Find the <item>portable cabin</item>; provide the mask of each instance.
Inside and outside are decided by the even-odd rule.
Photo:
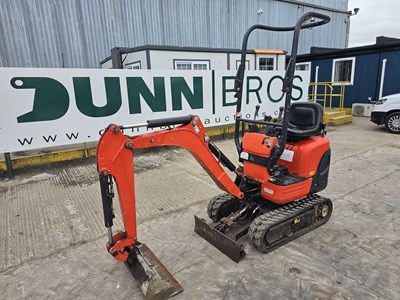
[[[119,47],[111,49],[111,55],[100,62],[101,68],[140,69],[189,70],[237,70],[240,63],[241,50],[237,49],[204,48],[194,47],[185,47],[165,46],[147,45],[142,47],[126,48]],[[248,52],[246,63],[247,70],[284,70],[285,66],[286,52],[281,50],[261,49],[253,49]]]
[[[309,54],[299,55],[297,68],[308,68],[311,72],[311,82],[331,82],[337,93],[341,82],[345,84],[344,99],[344,107],[348,110],[352,109],[353,104],[363,104],[368,105],[383,96],[400,92],[400,86],[399,82],[400,74],[400,39],[385,37],[381,36],[376,38],[376,43],[372,45],[342,49],[334,49],[313,47]],[[337,99],[333,103],[334,106],[338,106]]]

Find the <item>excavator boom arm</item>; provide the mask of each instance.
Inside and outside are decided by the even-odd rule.
[[[122,216],[126,233],[125,239],[129,239],[133,242],[137,240],[136,223],[135,195],[134,186],[134,173],[133,150],[165,146],[178,146],[186,149],[191,153],[214,181],[220,188],[238,198],[242,198],[243,194],[238,187],[228,175],[221,165],[221,161],[212,154],[219,151],[214,145],[209,146],[209,138],[203,125],[198,116],[192,116],[189,123],[165,130],[145,134],[131,137],[124,135],[123,131],[124,127],[112,124],[106,130],[100,139],[97,150],[97,161],[98,171],[101,178],[105,176],[114,178],[117,186],[118,193]],[[161,126],[171,123],[172,118],[156,124],[152,124],[149,120],[149,127]],[[112,220],[106,220],[106,227],[110,227]],[[112,244],[116,242],[115,238],[109,242]],[[119,260],[125,260],[121,256]],[[224,156],[221,152],[219,157]],[[103,209],[105,204],[103,198]]]

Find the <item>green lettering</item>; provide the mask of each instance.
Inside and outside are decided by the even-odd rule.
[[[105,106],[100,107],[93,104],[93,100],[91,88],[90,77],[73,77],[73,81],[76,103],[78,110],[83,114],[90,117],[100,117],[109,116],[115,114],[120,108],[122,103],[119,79],[118,77],[104,77],[106,96],[107,102]]]
[[[281,95],[278,99],[274,99],[271,95],[270,91],[272,82],[276,79],[278,79],[282,81],[283,84],[283,78],[281,76],[277,75],[276,75],[272,77],[268,83],[267,88],[267,95],[271,102],[275,103],[279,102],[283,99],[284,95],[283,91]]]
[[[68,111],[69,105],[69,94],[65,87],[58,81],[54,79],[45,77],[13,77],[10,82],[11,86],[16,89],[35,89],[33,105],[33,109],[29,112],[17,117],[17,122],[20,123],[55,120],[61,118]]]
[[[154,94],[150,91],[148,87],[144,81],[142,77],[127,77],[127,89],[129,102],[129,106],[130,114],[137,114],[141,113],[141,105],[140,96],[141,96],[153,112],[157,112],[166,111],[165,81],[163,77],[153,77],[154,90]]]
[[[301,87],[297,86],[294,84],[294,80],[297,78],[301,81],[299,82],[303,82],[303,80],[301,76],[298,75],[294,76],[293,85],[293,89],[298,90],[300,94],[299,95],[299,96],[295,98],[295,96],[294,98],[292,93],[292,99],[293,101],[297,101],[301,99],[303,95],[303,91]]]
[[[182,110],[182,95],[185,97],[189,105],[193,109],[199,109],[203,108],[203,77],[193,77],[193,93],[190,89],[183,77],[171,77],[171,90],[172,106],[173,110]]]
[[[249,96],[252,92],[256,93],[257,98],[258,102],[258,103],[262,103],[261,98],[259,94],[259,92],[262,87],[262,81],[260,77],[256,76],[248,76],[247,79],[247,88],[246,99],[246,103],[249,104]],[[258,83],[258,87],[254,89],[250,89],[250,81],[254,79],[257,80],[259,84]]]
[[[234,81],[236,77],[234,76],[223,76],[222,79],[222,90],[223,106],[234,106],[237,104],[237,100],[236,100],[233,102],[227,102],[227,93],[233,93],[235,92],[234,88],[229,89],[226,87],[226,83],[228,80],[232,80]]]

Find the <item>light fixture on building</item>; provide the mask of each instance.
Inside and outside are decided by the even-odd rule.
[[[352,10],[348,11],[348,14],[351,16],[357,15],[360,9],[361,8],[355,8]]]
[[[348,10],[348,15],[345,19],[345,23],[347,24],[346,29],[346,37],[345,48],[348,48],[349,43],[350,29],[350,17],[353,16],[357,15],[360,9],[361,8],[354,8],[353,10],[349,11]]]

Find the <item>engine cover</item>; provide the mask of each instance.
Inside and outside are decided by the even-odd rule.
[[[269,174],[267,166],[268,160],[277,145],[277,139],[274,137],[269,137],[263,134],[257,133],[246,133],[243,138],[242,143],[243,151],[240,156],[243,162],[244,168],[244,174],[251,179],[260,183],[260,192],[263,197],[277,204],[284,204],[301,198],[315,192],[314,190],[319,191],[326,187],[329,164],[326,153],[330,152],[330,141],[324,136],[314,136],[293,142],[288,142],[284,151],[278,161],[278,165],[287,169],[289,174],[281,176],[284,178],[274,178]]]
[[[286,148],[280,159],[278,160],[278,164],[282,166],[287,168],[290,174],[296,176],[306,178],[313,177],[317,172],[319,164],[324,153],[330,149],[330,143],[328,139],[324,136],[313,136],[306,139],[300,140],[296,142],[292,143],[287,143]]]

